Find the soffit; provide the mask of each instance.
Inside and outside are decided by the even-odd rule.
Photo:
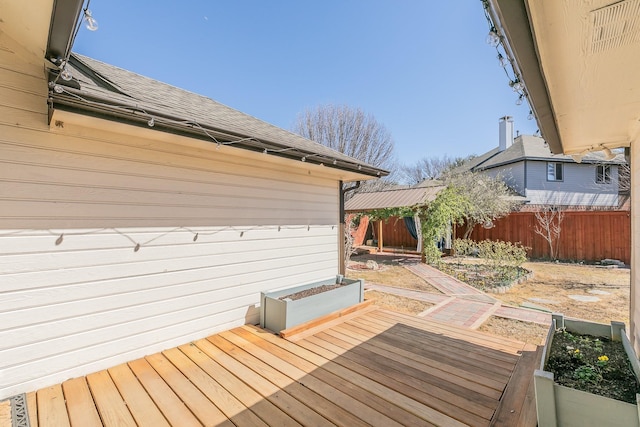
[[[27,1],[5,0],[0,0],[0,31],[5,33],[13,39],[19,41],[22,47],[39,59],[43,58],[46,49],[53,5],[54,0],[31,0]]]
[[[539,60],[539,65],[545,80],[564,153],[574,153],[606,146],[610,148],[627,146],[638,137],[640,113],[640,79],[637,74],[640,63],[640,0],[611,1],[607,0],[569,0],[563,1],[527,0],[527,9]]]

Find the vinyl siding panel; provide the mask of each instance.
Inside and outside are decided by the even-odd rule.
[[[45,73],[21,62],[5,49],[0,54],[0,127],[0,398],[32,390],[193,340],[236,325],[258,322],[259,292],[324,279],[338,273],[338,180],[304,169],[286,169],[260,156],[247,155],[225,146],[223,150],[165,142],[67,125],[61,128],[47,126]],[[15,71],[6,67],[14,59],[18,64]]]
[[[547,161],[527,161],[527,187],[526,196],[531,204],[545,204],[591,206],[618,206],[618,171],[616,165],[611,165],[611,184],[596,184],[596,164],[563,163],[563,181],[547,181]]]
[[[501,177],[508,186],[519,194],[524,194],[526,182],[525,179],[525,166],[524,162],[516,162],[516,163],[494,168],[488,169],[482,172],[494,178]]]

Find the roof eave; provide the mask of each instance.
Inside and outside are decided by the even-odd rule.
[[[506,40],[506,51],[526,86],[526,91],[531,109],[535,116],[542,135],[554,155],[563,152],[563,146],[559,133],[555,115],[544,75],[542,71],[525,0],[486,0],[490,5],[488,10],[494,23]]]
[[[83,0],[55,0],[54,2],[49,30],[49,34],[46,51],[46,58],[51,60],[64,59],[68,58],[73,42],[74,35],[82,9]]]
[[[250,136],[217,129],[204,125],[190,123],[189,120],[168,116],[160,112],[145,110],[147,114],[139,114],[133,109],[129,109],[116,105],[109,105],[108,100],[74,97],[69,87],[65,92],[59,94],[52,90],[49,98],[50,120],[55,109],[113,121],[140,127],[149,128],[149,114],[154,117],[154,130],[212,142],[212,136],[221,142],[233,142],[233,147],[255,152],[262,152],[266,149],[271,155],[299,161],[303,158],[305,162],[345,171],[362,176],[377,178],[388,176],[390,172],[357,162],[350,162],[340,159],[332,159],[325,155],[290,147],[274,142],[262,139],[258,140]]]

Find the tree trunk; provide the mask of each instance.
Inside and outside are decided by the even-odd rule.
[[[469,221],[466,224],[466,226],[465,231],[463,235],[463,239],[469,239],[476,224],[475,222]]]

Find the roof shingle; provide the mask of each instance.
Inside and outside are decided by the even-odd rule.
[[[316,156],[316,163],[322,163],[329,166],[375,176],[385,176],[388,172],[365,163],[298,135],[231,108],[202,95],[196,94],[88,57],[73,53],[67,65],[75,80],[68,84],[60,80],[56,83],[63,85],[65,90],[62,94],[52,93],[54,103],[74,102],[79,108],[90,107],[95,110],[104,107],[138,117],[141,121],[146,121],[153,117],[158,121],[163,119],[190,129],[205,128],[212,133],[217,132],[238,139],[249,138],[276,153],[285,156],[301,155]]]

